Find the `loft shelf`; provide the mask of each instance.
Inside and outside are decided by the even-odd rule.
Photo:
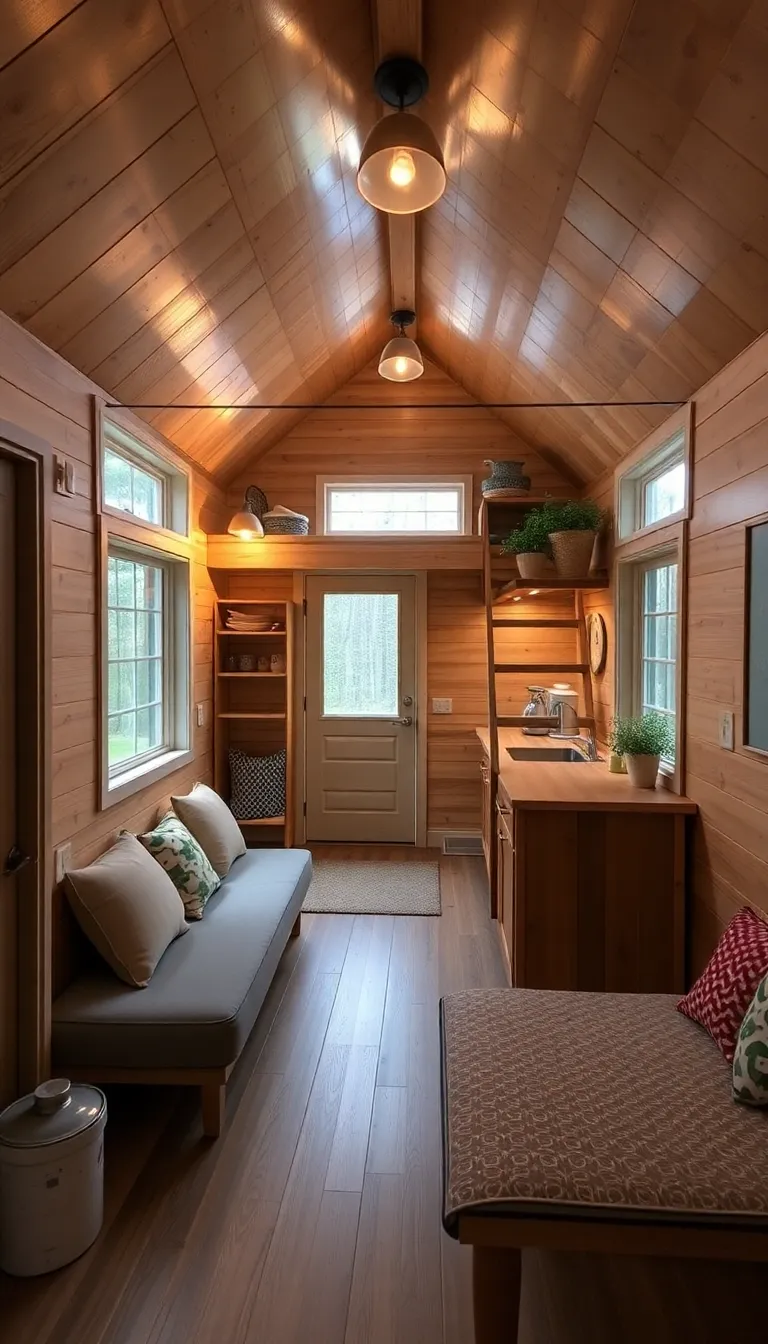
[[[534,581],[517,577],[504,583],[493,595],[493,604],[498,605],[510,600],[514,596],[546,591],[591,591],[608,589],[609,584],[608,575],[602,572],[576,579],[565,579],[553,576]]]
[[[262,631],[247,632],[245,631],[235,631],[222,628],[217,630],[216,634],[220,636],[232,637],[255,638],[273,638],[285,636],[286,630]]]
[[[207,563],[209,569],[238,572],[268,570],[313,572],[329,569],[359,571],[363,569],[450,570],[480,570],[482,566],[482,540],[479,535],[447,536],[443,535],[425,536],[272,536],[249,542],[225,534],[207,536]],[[219,605],[242,606],[244,601],[219,599]]]

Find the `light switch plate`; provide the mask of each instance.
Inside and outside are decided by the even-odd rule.
[[[718,724],[719,740],[719,744],[722,749],[732,751],[734,750],[734,713],[731,711],[723,711],[719,716]]]
[[[205,719],[204,708],[204,703],[201,702],[196,705],[196,722],[198,727],[204,726]]]
[[[452,714],[452,699],[448,698],[432,698],[432,711],[436,714]]]
[[[71,843],[68,842],[54,849],[55,881],[57,884],[64,879],[66,873],[71,866],[72,851],[71,850]]]

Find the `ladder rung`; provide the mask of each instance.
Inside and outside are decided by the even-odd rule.
[[[529,664],[517,663],[494,664],[494,673],[543,673],[554,674],[559,673],[586,674],[589,670],[589,663],[579,663]]]
[[[546,629],[565,628],[574,629],[579,627],[580,622],[576,619],[521,619],[517,620],[511,619],[495,619],[492,623],[494,627],[516,628],[535,628]]]
[[[558,728],[560,722],[558,718],[549,716],[498,716],[497,721],[497,728],[529,728],[533,726],[537,728]],[[594,719],[590,717],[581,717],[576,720],[576,726],[589,728],[594,732]]]

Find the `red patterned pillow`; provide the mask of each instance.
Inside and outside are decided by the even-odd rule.
[[[730,921],[704,971],[689,991],[678,1003],[678,1010],[707,1029],[729,1062],[734,1058],[738,1030],[759,984],[768,969],[768,925],[746,907]]]

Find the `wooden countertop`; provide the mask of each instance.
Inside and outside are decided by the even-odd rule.
[[[519,729],[499,729],[499,784],[508,805],[515,808],[553,810],[695,813],[697,809],[693,801],[661,787],[651,790],[637,789],[631,785],[627,776],[610,773],[606,761],[579,763],[566,762],[514,761],[507,753],[507,747],[523,746],[556,749],[568,743],[543,736],[527,736]],[[490,756],[489,728],[481,727],[476,730],[486,754]]]

